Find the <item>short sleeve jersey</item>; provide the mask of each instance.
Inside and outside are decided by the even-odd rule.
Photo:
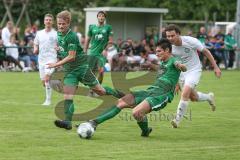
[[[90,45],[90,52],[88,53],[95,55],[101,55],[103,51],[107,45],[107,44],[109,40],[109,36],[113,36],[112,27],[113,26],[106,24],[102,26],[95,25],[91,25],[89,26],[88,35],[91,39]]]
[[[53,29],[47,33],[45,29],[38,31],[34,40],[34,44],[39,46],[39,51],[38,60],[39,64],[43,64],[52,63],[57,61],[57,54],[55,48],[55,47],[57,44],[57,32]]]
[[[79,67],[83,66],[87,66],[87,58],[82,49],[79,43],[79,40],[75,32],[72,32],[70,28],[67,33],[64,35],[60,32],[58,32],[58,43],[60,50],[58,53],[58,57],[62,59],[68,56],[70,50],[71,51],[76,51],[76,55],[75,60],[67,63],[63,65],[65,71],[71,71]]]
[[[160,62],[159,68],[158,72],[157,77],[153,85],[148,88],[164,89],[169,91],[169,90],[173,91],[178,81],[181,71],[177,68],[176,68],[175,64],[178,63],[178,59],[174,57],[169,58],[166,62]]]
[[[181,36],[182,44],[183,45],[179,46],[172,45],[172,54],[177,57],[179,57],[182,61],[183,64],[185,64],[188,71],[195,70],[201,70],[202,66],[197,51],[199,51],[201,52],[204,48],[203,44],[197,39],[193,37],[187,36]]]

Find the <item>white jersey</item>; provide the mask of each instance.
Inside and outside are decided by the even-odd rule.
[[[1,36],[2,36],[3,43],[5,46],[9,44],[10,43],[10,39],[11,33],[7,27],[4,27],[2,30]]]
[[[172,45],[172,54],[177,57],[181,58],[183,64],[185,64],[187,71],[196,70],[201,70],[202,68],[202,67],[197,50],[200,51],[202,51],[204,48],[203,44],[197,39],[193,37],[187,36],[180,36],[182,41],[182,45],[180,46],[178,46]]]
[[[49,63],[53,63],[57,61],[57,53],[55,49],[55,47],[57,44],[57,33],[54,29],[50,29],[52,30],[48,32],[47,33],[45,29],[38,31],[34,40],[34,44],[37,45],[38,45],[39,49],[38,62],[43,65]]]

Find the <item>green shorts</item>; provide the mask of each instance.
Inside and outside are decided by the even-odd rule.
[[[135,103],[136,105],[141,103],[142,101],[146,100],[149,104],[151,108],[153,111],[157,111],[164,108],[166,105],[172,101],[174,96],[172,92],[168,92],[164,94],[160,94],[158,95],[153,93],[153,92],[142,90],[139,91],[131,92],[133,95],[135,99]]]
[[[66,72],[64,78],[64,85],[69,86],[78,86],[79,81],[80,82],[90,87],[97,86],[95,85],[99,84],[98,80],[96,78],[93,73],[88,66],[83,66],[79,67],[69,72]]]
[[[88,57],[88,62],[89,66],[92,71],[97,71],[99,68],[103,68],[104,67],[106,62],[106,58],[102,55],[97,55],[89,54]]]

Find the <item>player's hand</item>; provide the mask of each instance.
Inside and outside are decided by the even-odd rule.
[[[221,76],[221,69],[220,71],[219,67],[215,67],[214,70],[216,77],[220,78]]]
[[[178,83],[175,88],[174,94],[177,95],[178,95],[178,94],[181,90],[180,86],[179,85]]]
[[[106,57],[107,57],[108,53],[106,50],[103,50],[102,55]]]
[[[47,66],[47,68],[50,68],[48,69],[52,68],[56,68],[56,63],[48,63]]]
[[[54,48],[58,53],[60,51],[60,47],[56,45]]]

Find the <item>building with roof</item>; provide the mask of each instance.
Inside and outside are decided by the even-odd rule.
[[[140,8],[118,7],[98,7],[96,8],[85,8],[84,10],[86,13],[85,34],[86,34],[88,30],[88,26],[91,24],[97,24],[97,13],[100,11],[106,11],[107,13],[107,23],[111,25],[112,25],[114,34],[114,40],[117,40],[119,38],[126,39],[130,37],[134,39],[139,40],[143,38],[146,32],[151,32],[155,29],[159,35],[159,28],[162,28],[163,18],[163,14],[164,14],[168,13],[168,9],[162,8]]]

